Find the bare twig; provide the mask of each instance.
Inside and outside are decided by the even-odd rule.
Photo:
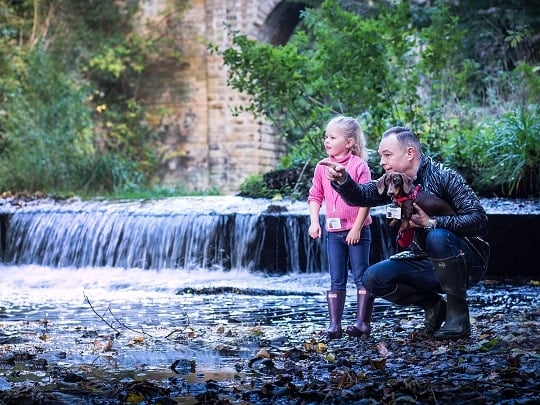
[[[126,329],[136,333],[140,333],[149,337],[153,338],[155,337],[144,331],[143,327],[141,325],[141,331],[137,330],[130,327],[120,320],[117,316],[113,314],[109,306],[103,315],[98,314],[91,302],[89,298],[84,293],[85,302],[87,302],[92,310],[106,325],[112,329],[119,335],[123,334],[121,331],[105,318],[105,314],[108,312],[115,322],[119,325]]]
[[[295,185],[293,189],[293,195],[296,190],[297,190],[298,186],[300,183],[302,176],[304,173],[307,167],[310,162],[311,159],[308,159],[304,165],[299,175]]]
[[[85,301],[86,302],[87,302],[90,307],[95,314],[108,326],[112,329],[118,334],[120,335],[122,334],[121,331],[116,328],[113,324],[106,320],[104,316],[97,313],[90,300],[86,295],[87,294],[83,293]],[[110,313],[110,308],[109,311]]]
[[[115,321],[123,327],[125,327],[124,328],[136,333],[140,333],[147,336],[154,338],[153,336],[144,331],[143,327],[141,325],[141,331],[136,330],[130,327],[117,318],[112,312],[110,308],[111,307],[108,307],[108,311]]]
[[[124,329],[126,329],[136,333],[144,335],[151,338],[155,338],[156,337],[146,332],[142,326],[139,326],[140,330],[135,329],[127,325],[116,316],[112,311],[109,306],[102,315],[99,314],[92,304],[90,300],[85,293],[83,293],[85,301],[89,305],[92,310],[107,326],[115,331],[118,335],[122,335],[122,331],[117,328],[114,324],[120,325]],[[179,332],[184,332],[190,325],[189,317],[186,313],[187,323],[183,329],[176,329],[164,337],[168,338],[172,335]],[[111,322],[105,318],[109,317],[108,316],[112,317],[114,322]]]
[[[184,328],[182,329],[176,329],[171,332],[167,335],[166,334],[165,338],[169,338],[170,337],[174,334],[177,333],[181,333],[185,331],[190,325],[189,315],[185,314],[186,316],[187,322]]]

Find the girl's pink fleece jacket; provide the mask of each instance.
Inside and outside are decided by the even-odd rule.
[[[326,166],[318,164],[315,169],[313,179],[313,183],[308,196],[308,202],[315,201],[322,207],[325,202],[326,218],[340,218],[341,222],[341,229],[329,229],[325,226],[326,230],[330,232],[343,231],[351,229],[358,214],[359,207],[350,206],[346,204],[336,191],[332,188],[330,182],[326,177]],[[371,181],[371,174],[368,165],[364,160],[357,156],[350,153],[340,161],[332,158],[324,159],[341,164],[346,167],[346,169],[350,176],[358,183],[363,183]],[[363,226],[371,225],[373,219],[368,215]]]

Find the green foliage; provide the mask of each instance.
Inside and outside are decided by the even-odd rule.
[[[293,163],[289,164],[286,168],[278,169],[264,174],[252,175],[247,178],[241,186],[240,195],[253,198],[279,198],[285,196],[292,199],[305,199],[312,184],[311,182],[316,162],[312,163],[309,160],[306,164]]]
[[[511,89],[512,98],[517,105],[529,105],[533,104],[540,105],[540,66],[522,62],[514,70],[509,73],[507,82],[511,85]]]
[[[493,122],[481,121],[473,128],[464,128],[448,139],[446,143],[441,148],[441,153],[440,157],[448,166],[452,167],[462,174],[471,186],[480,193],[486,192],[486,188],[482,184],[484,181],[482,176],[485,168],[492,164],[489,160],[487,152],[495,140],[495,135],[493,129]]]
[[[475,190],[486,196],[534,197],[540,193],[540,108],[537,104],[515,108],[494,122],[492,118],[485,118],[475,128],[464,131],[450,140],[445,147],[443,157],[446,162],[463,174]]]
[[[325,122],[338,112],[359,118],[371,148],[376,148],[379,134],[390,125],[403,124],[412,126],[419,134],[427,152],[446,161],[465,174],[475,188],[486,194],[539,195],[537,135],[538,110],[530,106],[540,105],[540,78],[538,64],[540,18],[534,6],[521,0],[419,3],[415,2],[359,2],[329,0],[309,2],[295,33],[286,45],[276,47],[251,40],[238,32],[231,33],[233,45],[227,49],[212,48],[222,56],[231,73],[229,85],[249,95],[252,102],[234,112],[248,111],[267,118],[289,145],[289,153],[283,158],[274,176],[261,175],[262,187],[255,184],[256,175],[241,188],[243,193],[249,185],[259,196],[305,192],[311,167],[325,155],[322,146]],[[158,137],[148,125],[138,88],[151,66],[182,59],[182,51],[178,46],[181,11],[188,7],[188,1],[172,2],[168,15],[145,30],[132,29],[139,1],[80,0],[0,1],[0,189],[71,191],[109,193],[133,192],[153,185],[161,158],[155,146]],[[375,177],[379,169],[377,156],[371,153],[369,163]]]
[[[214,47],[214,51],[220,53],[231,71],[229,85],[251,96],[251,103],[243,109],[258,115],[265,115],[292,146],[300,142],[311,151],[322,156],[321,144],[325,122],[334,114],[344,113],[363,118],[369,127],[383,128],[381,122],[393,108],[395,101],[394,91],[399,88],[398,81],[403,78],[394,77],[387,62],[390,41],[385,42],[389,24],[396,21],[370,18],[365,19],[342,10],[334,0],[324,1],[320,8],[307,10],[303,15],[302,26],[286,45],[277,47],[252,40],[237,32],[232,33],[233,46],[222,51]],[[402,9],[398,7],[397,14],[402,15]]]
[[[131,27],[138,5],[137,1],[113,2],[106,0],[84,0],[7,2],[0,0],[0,21],[4,27],[0,34],[0,96],[4,107],[0,109],[0,189],[36,191],[77,191],[83,193],[118,193],[149,187],[156,178],[160,157],[156,152],[157,135],[146,122],[144,109],[138,95],[139,84],[149,67],[163,59],[178,60],[181,56],[174,31],[178,29],[181,11],[187,7],[187,2],[179,2],[162,23],[156,23],[143,34],[139,34]]]
[[[540,181],[540,107],[536,105],[520,107],[504,115],[495,126],[494,130],[495,134],[494,141],[487,153],[487,159],[492,163],[487,169],[487,178],[496,185],[500,186],[503,194],[526,197],[531,196],[534,192],[538,193]]]
[[[297,167],[306,162],[315,162],[324,156],[322,145],[325,123],[333,115],[341,113],[358,117],[368,138],[368,147],[375,148],[383,130],[392,125],[409,125],[418,133],[428,154],[444,160],[462,172],[479,191],[508,195],[538,194],[540,190],[536,176],[537,159],[532,152],[525,156],[517,151],[529,150],[531,131],[527,129],[528,136],[517,136],[516,125],[500,134],[499,126],[509,128],[509,123],[494,123],[497,116],[518,106],[538,103],[540,78],[534,65],[521,63],[512,71],[501,66],[497,57],[487,61],[471,50],[470,38],[475,39],[477,32],[467,31],[464,20],[482,25],[482,3],[464,6],[464,11],[442,1],[430,6],[400,2],[396,4],[374,3],[370,10],[355,14],[345,11],[336,0],[325,0],[319,8],[308,9],[303,13],[301,23],[287,44],[276,47],[251,40],[237,32],[232,33],[232,47],[222,51],[214,47],[231,70],[229,85],[249,95],[252,102],[244,109],[268,119],[288,142],[288,155],[283,158],[279,170]],[[496,15],[516,19],[504,36],[497,37],[496,46],[518,48],[532,37],[533,30],[516,22],[518,18],[513,9],[506,16],[504,7],[495,9]],[[497,169],[497,177],[488,170],[494,158],[489,151],[504,153],[504,170]],[[380,174],[377,156],[371,153],[369,163],[374,177]],[[487,35],[480,40],[489,47],[494,37]],[[507,149],[510,138],[516,147],[516,153]],[[480,33],[489,33],[493,27],[482,26]],[[535,127],[524,122],[525,118],[517,120],[525,127]],[[250,179],[250,185],[255,188],[254,180]]]
[[[136,161],[123,157],[120,154],[108,153],[96,155],[93,160],[89,172],[83,173],[84,183],[80,185],[76,190],[85,192],[110,193],[130,192],[138,189],[146,184],[143,172]]]
[[[437,9],[430,14],[431,24],[421,30],[406,22],[412,19],[408,2],[386,7],[381,6],[368,16],[361,16],[342,10],[336,0],[325,0],[319,8],[306,10],[303,15],[301,25],[286,45],[277,47],[252,40],[237,32],[232,33],[233,46],[222,51],[214,47],[214,51],[220,53],[231,71],[228,85],[251,96],[251,103],[243,109],[268,119],[288,141],[290,158],[285,160],[299,164],[311,160],[315,162],[325,156],[322,146],[325,124],[331,116],[341,113],[357,117],[361,122],[370,146],[375,147],[383,130],[392,125],[407,123],[417,128],[420,135],[431,133],[438,135],[447,133],[448,122],[443,119],[446,112],[442,107],[447,100],[454,97],[447,80],[461,68],[461,83],[465,83],[472,70],[453,65],[462,36],[455,19],[449,16],[446,8]],[[432,149],[440,148],[445,139],[441,138],[436,145],[432,137],[425,140]],[[428,94],[432,104],[427,106],[419,94],[419,89]]]
[[[59,71],[43,49],[38,47],[16,62],[21,65],[11,67],[18,73],[17,88],[3,87],[4,110],[0,119],[1,137],[0,172],[0,189],[13,191],[26,190],[30,191],[60,189],[64,190],[77,188],[81,181],[79,174],[87,169],[87,158],[93,151],[93,144],[91,138],[91,112],[85,100],[85,92],[81,89],[81,85],[65,74]],[[12,77],[3,79],[5,84],[14,78]]]
[[[268,188],[263,181],[263,174],[255,174],[247,177],[247,179],[241,184],[239,196],[247,196],[251,198],[272,198],[274,195],[274,191]]]
[[[219,190],[215,189],[211,189],[197,192],[193,192],[192,190],[186,190],[181,188],[151,187],[153,188],[140,189],[123,191],[119,193],[108,193],[103,197],[109,200],[140,199],[150,199],[174,197],[195,196],[219,196],[220,194]],[[95,193],[89,196],[93,199],[95,199]]]

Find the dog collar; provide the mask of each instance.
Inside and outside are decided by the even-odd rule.
[[[397,203],[401,203],[407,200],[415,200],[417,195],[421,188],[421,186],[422,185],[418,184],[409,195],[393,198],[394,202]]]

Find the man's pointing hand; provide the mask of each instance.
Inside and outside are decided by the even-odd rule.
[[[326,175],[328,180],[338,182],[336,183],[340,184],[344,183],[346,176],[346,167],[338,163],[332,162],[328,160],[324,160],[318,163],[321,165],[327,166]]]

